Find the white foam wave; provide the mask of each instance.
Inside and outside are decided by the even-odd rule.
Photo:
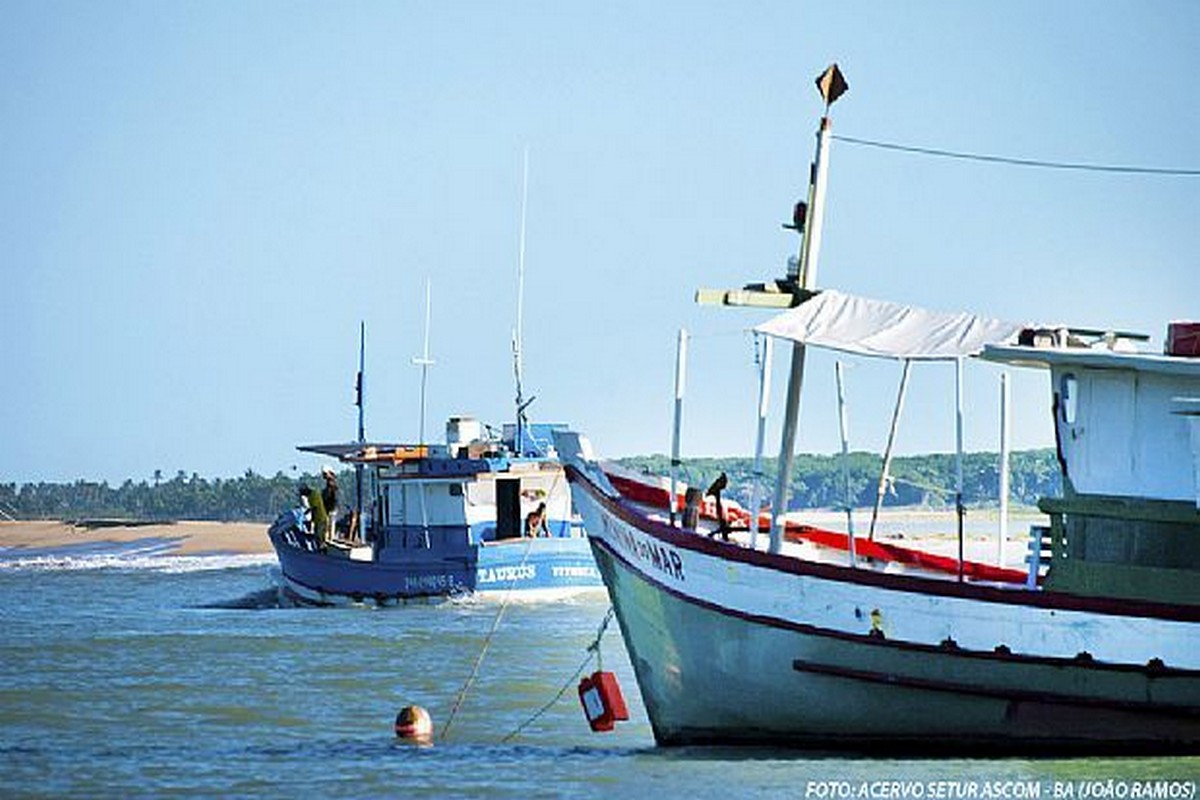
[[[42,552],[25,555],[14,554],[12,550],[0,551],[0,570],[82,571],[87,570],[144,570],[171,574],[235,569],[270,565],[277,562],[274,554],[227,554],[173,555],[171,546],[147,546],[108,552],[71,553],[57,552]]]

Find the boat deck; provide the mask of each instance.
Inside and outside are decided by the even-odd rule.
[[[957,533],[951,531],[916,536],[893,531],[869,541],[864,533],[856,532],[854,567],[886,574],[901,574],[956,582],[959,578]],[[985,552],[990,549],[994,557],[996,543],[976,536],[964,542],[963,576],[970,583],[1026,591],[1037,584],[1030,585],[1027,564],[1028,536],[1008,541],[1005,547],[1005,564],[1021,564],[1020,568],[987,563]],[[844,531],[805,524],[801,521],[802,515],[790,515],[780,554],[808,562],[837,566],[850,566],[849,537]],[[763,518],[756,538],[746,525],[747,513],[736,505],[725,513],[731,525],[727,535],[721,533],[715,514],[702,513],[694,534],[741,547],[767,551],[771,535]],[[627,503],[647,518],[665,525],[672,524],[663,504],[625,497]],[[677,514],[675,523],[678,528],[680,520]]]

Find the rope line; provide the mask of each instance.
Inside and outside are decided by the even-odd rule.
[[[538,719],[555,704],[558,702],[585,670],[595,654],[589,652],[574,674],[566,681],[552,699],[544,705],[528,719],[518,726],[501,740],[502,744],[507,743],[522,732],[526,728]]]
[[[507,588],[503,599],[470,673],[459,692],[448,716],[439,738],[445,740],[457,713],[461,707],[469,690],[477,678],[484,659],[512,597],[513,589],[517,578],[515,573]],[[526,564],[533,542],[531,537],[526,544],[525,551],[522,558],[521,567]]]
[[[586,648],[587,654],[575,672],[566,681],[550,701],[545,704],[529,718],[523,722],[501,740],[502,744],[507,743],[539,718],[561,699],[585,670],[592,659],[596,658],[601,669],[600,658],[600,644],[607,627],[613,616],[614,610],[611,605],[599,627],[596,638]]]
[[[953,151],[935,148],[905,145],[851,137],[835,134],[831,138],[845,143],[929,156],[1039,168],[1112,173],[1194,177],[1200,175],[1200,169],[1166,168],[1120,165],[1111,165],[1052,161]]]

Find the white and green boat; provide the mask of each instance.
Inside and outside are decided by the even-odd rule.
[[[814,279],[830,122],[820,124],[813,185],[795,227],[806,230],[797,267],[782,281],[726,292],[701,292],[701,300],[787,309],[757,329],[792,345],[793,357],[774,509],[784,509],[806,347],[824,347],[904,361],[949,360],[959,366],[972,357],[1049,370],[1064,492],[1040,503],[1051,524],[1031,529],[1031,553],[1048,555],[1022,573],[982,569],[964,559],[961,538],[957,557],[935,559],[910,550],[886,552],[865,539],[790,524],[783,514],[680,513],[679,485],[620,480],[600,468],[586,439],[578,433],[558,434],[556,443],[623,634],[656,740],[662,745],[747,743],[910,753],[1200,752],[1200,361],[1186,345],[1151,354],[1134,335],[1010,324],[966,314],[944,314],[817,289]]]

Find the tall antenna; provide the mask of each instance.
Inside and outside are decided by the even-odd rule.
[[[514,445],[517,455],[521,455],[524,447],[525,410],[534,398],[525,399],[523,393],[523,311],[524,277],[529,161],[529,150],[527,144],[524,148],[522,190],[518,260],[518,281],[516,323],[513,333],[512,343],[514,363],[514,373],[516,388],[515,406],[516,410],[516,434]]]
[[[359,365],[356,381],[356,404],[358,408],[358,424],[357,429],[358,443],[361,449],[365,442],[364,406],[365,342],[365,321],[360,321],[360,342]],[[359,461],[355,466],[355,508],[356,514],[351,528],[355,530],[361,526],[363,502],[363,487],[362,483],[363,471],[363,464]]]
[[[356,404],[358,408],[358,416],[357,439],[360,444],[365,443],[364,412],[364,383],[365,349],[365,321],[360,321],[360,350],[359,367],[356,382]]]
[[[529,157],[528,146],[525,146],[523,156],[522,195],[520,217],[520,225],[518,263],[518,282],[515,339],[515,347],[518,387],[523,376],[522,372],[521,353],[523,342],[523,306],[524,284],[524,269],[526,242],[527,203],[528,191]]]
[[[425,445],[426,395],[428,368],[434,365],[435,361],[430,357],[431,290],[430,281],[427,277],[425,296],[425,318],[423,352],[422,356],[413,358],[413,364],[421,367],[419,434],[419,445]]]

